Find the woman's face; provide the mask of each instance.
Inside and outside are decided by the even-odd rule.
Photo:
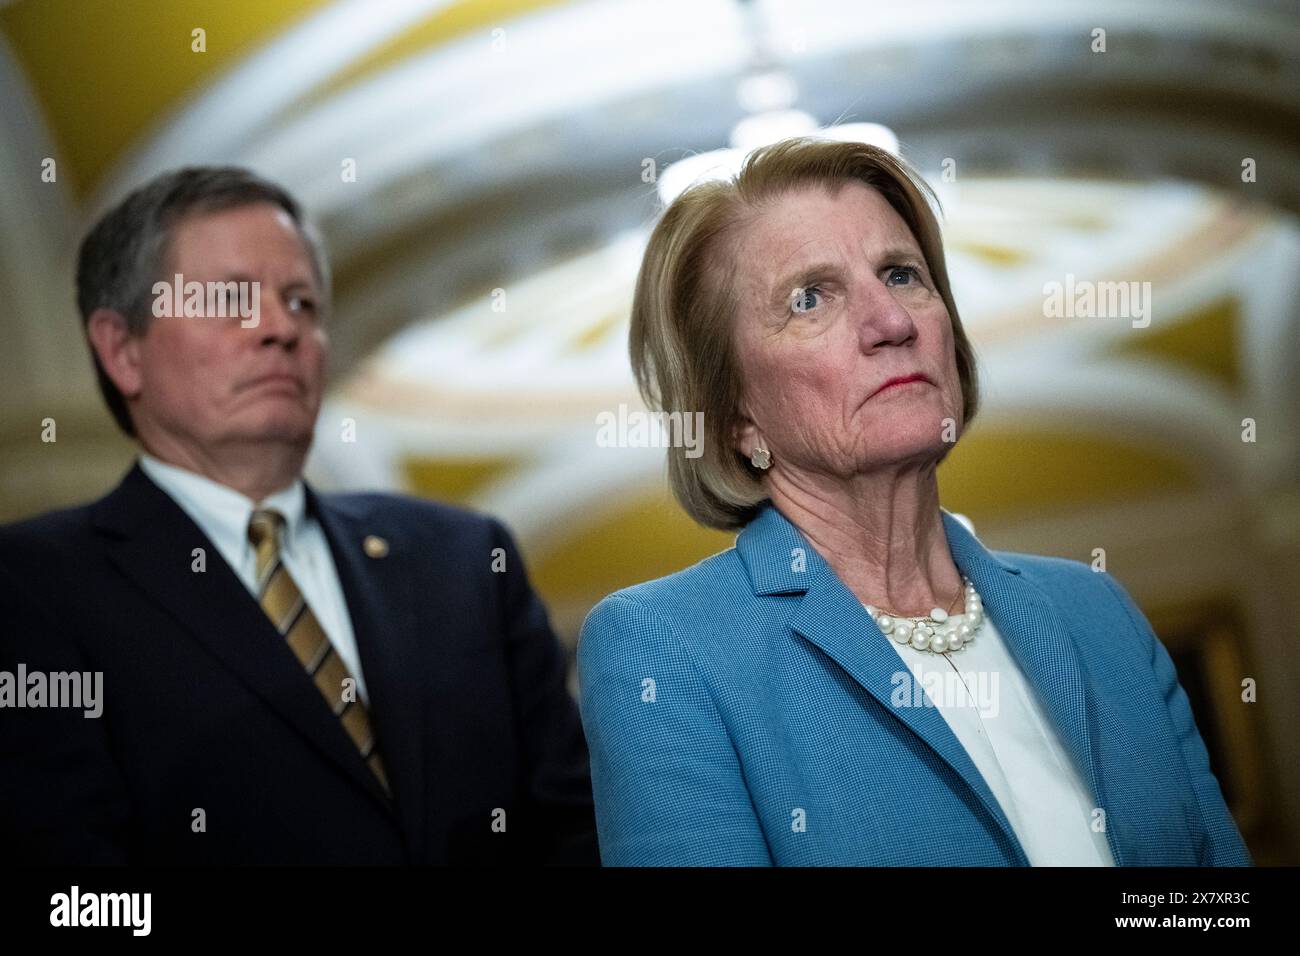
[[[736,346],[745,387],[735,448],[746,457],[760,444],[772,452],[773,467],[844,477],[889,464],[939,459],[962,429],[962,399],[950,319],[918,245],[905,222],[876,190],[853,180],[835,196],[818,186],[794,189],[764,208],[741,235],[735,251],[739,300]],[[877,390],[889,379],[920,373],[926,380]]]

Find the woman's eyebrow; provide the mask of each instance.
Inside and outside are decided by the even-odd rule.
[[[785,277],[773,285],[769,297],[769,302],[774,305],[783,305],[796,292],[804,288],[810,279],[816,276],[834,274],[840,267],[838,263],[828,262],[820,262],[806,266],[802,266],[788,272]],[[877,253],[876,257],[882,264],[903,263],[925,265],[924,256],[915,249],[902,246],[891,246]]]
[[[905,262],[910,263],[924,264],[925,260],[923,255],[918,251],[912,248],[901,246],[892,246],[879,253],[879,260],[883,263]]]
[[[783,305],[799,290],[805,287],[809,279],[815,276],[833,274],[841,267],[837,263],[823,262],[799,267],[786,274],[784,278],[773,285],[769,299],[772,305]]]

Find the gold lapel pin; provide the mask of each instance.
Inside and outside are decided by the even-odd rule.
[[[364,539],[363,548],[367,556],[374,558],[383,558],[388,554],[389,548],[387,540],[382,537],[374,535],[369,535]]]

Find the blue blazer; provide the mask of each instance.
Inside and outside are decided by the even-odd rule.
[[[900,658],[862,605],[794,526],[770,503],[738,536],[735,547],[670,576],[619,591],[598,603],[584,623],[577,652],[583,725],[588,739],[601,855],[605,865],[1030,865],[999,803],[937,708],[890,706]],[[944,510],[942,520],[955,565],[971,580],[1105,814],[1106,834],[1116,865],[1252,865],[1225,803],[1170,657],[1133,601],[1112,577],[1071,559],[987,551],[959,521]]]

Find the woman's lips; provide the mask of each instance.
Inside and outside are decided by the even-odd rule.
[[[931,384],[924,376],[918,374],[889,382],[884,385],[875,392],[871,397],[875,397],[883,393],[905,385],[920,384]]]

